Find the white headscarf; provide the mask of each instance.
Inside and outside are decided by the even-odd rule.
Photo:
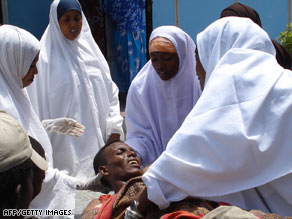
[[[17,27],[10,25],[2,25],[0,28],[0,51],[1,55],[0,64],[0,110],[4,110],[18,120],[30,136],[38,140],[46,152],[46,158],[49,164],[49,168],[46,172],[46,177],[43,183],[41,192],[33,201],[30,206],[31,207],[37,209],[73,209],[75,205],[74,198],[75,180],[53,168],[52,149],[48,136],[39,119],[32,107],[25,90],[23,87],[22,79],[27,73],[34,59],[39,52],[40,48],[40,43],[33,35],[26,31]]]
[[[292,128],[292,74],[290,70],[285,70],[276,63],[274,47],[267,33],[247,18],[228,17],[217,20],[197,36],[197,43],[200,59],[206,72],[206,81],[204,90],[199,100],[180,128],[169,142],[166,150],[148,170],[142,179],[147,184],[148,197],[162,208],[167,206],[169,202],[180,200],[188,196],[202,197],[218,201],[225,201],[243,208],[261,209],[267,211],[267,205],[273,212],[285,215],[292,215],[292,164],[291,160],[292,148],[291,138]],[[262,194],[260,198],[254,187]],[[266,206],[262,203],[261,198],[265,199]]]
[[[180,126],[197,101],[201,92],[195,69],[196,64],[195,57],[195,45],[190,36],[179,28],[174,26],[163,26],[155,29],[150,36],[150,41],[156,37],[164,37],[171,41],[175,47],[179,58],[179,69],[177,74],[172,78],[166,81],[160,79],[153,66],[151,60],[143,67],[133,81],[129,89],[126,106],[126,116],[127,138],[126,143],[136,150],[144,165],[151,164],[164,150],[169,140]]]
[[[34,59],[39,52],[40,48],[39,42],[33,35],[26,31],[17,27],[10,25],[2,25],[0,28],[1,39],[0,46],[1,57],[0,64],[0,69],[1,73],[0,78],[0,106],[1,110],[4,110],[10,114],[21,123],[29,135],[40,141],[46,152],[48,161],[52,162],[51,147],[47,134],[43,128],[37,116],[34,112],[32,108],[26,93],[23,89],[23,84],[22,79],[27,73]]]
[[[77,139],[70,136],[64,136],[56,134],[51,134],[50,137],[53,147],[54,166],[62,170],[67,170],[72,176],[85,177],[93,176],[94,173],[92,165],[93,159],[98,150],[104,145],[109,136],[113,133],[118,133],[123,137],[122,125],[123,119],[120,115],[120,111],[118,97],[118,89],[111,79],[108,65],[104,57],[92,36],[89,26],[83,13],[82,14],[82,29],[80,35],[74,40],[68,40],[61,32],[57,18],[57,7],[60,0],[56,0],[51,4],[50,15],[50,22],[41,40],[42,47],[38,63],[38,68],[40,73],[35,83],[29,90],[29,94],[34,107],[39,115],[41,119],[52,119],[60,117],[68,117],[76,120],[85,126],[85,131],[83,135]]]

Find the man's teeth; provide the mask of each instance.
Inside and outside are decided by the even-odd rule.
[[[133,160],[128,163],[131,165],[138,165],[138,162],[134,160]]]
[[[75,29],[70,30],[71,33],[74,33],[78,31]]]

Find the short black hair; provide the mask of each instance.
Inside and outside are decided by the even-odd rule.
[[[93,167],[96,175],[97,174],[99,173],[99,167],[104,165],[107,164],[107,161],[104,155],[104,151],[106,148],[114,143],[119,142],[124,142],[120,140],[114,140],[112,141],[111,141],[104,145],[98,152],[95,156],[93,162]]]

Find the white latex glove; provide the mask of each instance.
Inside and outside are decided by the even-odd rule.
[[[86,181],[81,181],[77,182],[76,189],[79,190],[88,190],[97,192],[101,192],[102,193],[107,194],[111,191],[110,188],[107,187],[102,184],[100,180],[102,176],[101,174],[97,174],[97,175],[91,178]]]
[[[56,118],[58,119],[53,119],[43,120],[42,122],[43,126],[46,130],[48,133],[53,132],[59,133],[60,134],[72,136],[77,137],[81,136],[83,134],[85,127],[79,123],[75,120],[70,118]]]

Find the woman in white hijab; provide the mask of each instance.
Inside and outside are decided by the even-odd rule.
[[[292,71],[283,69],[275,60],[275,50],[267,33],[247,18],[227,17],[214,22],[197,36],[198,60],[197,71],[204,87],[201,97],[180,128],[169,142],[166,151],[154,162],[143,176],[143,180],[147,186],[148,198],[162,208],[167,207],[170,202],[180,200],[188,196],[202,197],[210,200],[227,202],[245,209],[257,209],[282,215],[292,215],[292,164],[291,160],[292,148],[291,140],[292,126]],[[143,207],[143,202],[138,209]],[[200,70],[204,69],[205,73]]]
[[[188,34],[179,28],[174,26],[162,26],[155,29],[150,36],[150,56],[151,60],[144,66],[132,82],[128,93],[126,105],[126,116],[127,138],[126,143],[133,148],[141,159],[144,166],[148,165],[155,161],[160,154],[164,151],[169,140],[180,126],[197,101],[201,93],[195,69],[196,64],[195,55],[195,44]]]
[[[46,158],[49,164],[49,168],[46,172],[46,176],[42,186],[41,192],[33,201],[30,206],[32,209],[73,209],[75,204],[74,193],[76,183],[75,179],[53,168],[52,147],[47,134],[38,117],[35,113],[28,98],[26,91],[24,87],[29,86],[34,81],[34,75],[38,73],[36,66],[36,63],[38,59],[40,47],[39,41],[32,35],[28,32],[15,26],[7,25],[2,25],[0,28],[0,50],[1,54],[0,65],[0,109],[5,111],[14,117],[22,125],[29,135],[36,139],[40,142],[46,153]]]
[[[118,97],[118,89],[111,78],[107,62],[99,49],[92,36],[89,26],[77,0],[56,0],[52,2],[50,12],[50,22],[41,40],[41,50],[38,65],[38,69],[42,74],[36,79],[36,83],[29,89],[29,95],[33,105],[41,119],[52,119],[60,117],[66,117],[73,118],[85,126],[85,130],[82,136],[77,139],[67,136],[49,134],[53,147],[54,166],[61,170],[67,170],[70,175],[84,178],[93,176],[92,160],[99,149],[110,139],[114,136],[117,138],[123,137],[122,125],[123,119],[120,115],[120,111]]]

